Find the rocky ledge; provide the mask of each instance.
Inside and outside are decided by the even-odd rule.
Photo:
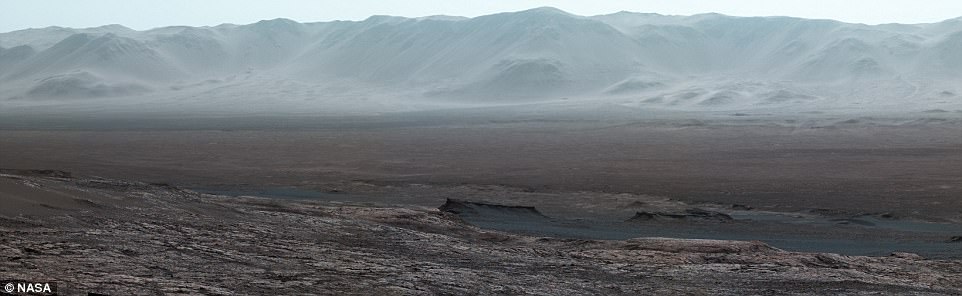
[[[653,238],[607,241],[522,236],[475,228],[448,211],[490,210],[488,206],[467,202],[451,201],[445,209],[341,206],[316,202],[229,197],[202,194],[165,185],[75,177],[59,173],[0,171],[0,202],[0,278],[57,281],[61,295],[96,293],[111,295],[178,294],[242,295],[259,294],[526,294],[557,295],[592,294],[766,294],[899,294],[938,295],[962,293],[962,260],[928,260],[914,254],[896,253],[886,257],[843,256],[834,254],[786,252],[759,242]],[[509,208],[535,215],[534,209]]]

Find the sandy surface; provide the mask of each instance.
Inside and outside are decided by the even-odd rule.
[[[861,125],[812,128],[769,126],[652,126],[630,122],[496,122],[407,124],[392,128],[391,123],[345,121],[341,126],[315,128],[240,130],[94,131],[0,130],[0,167],[62,169],[80,174],[133,179],[192,187],[217,186],[296,186],[309,189],[345,187],[354,180],[380,185],[434,184],[439,185],[499,185],[539,192],[588,192],[649,194],[691,202],[716,202],[779,210],[829,209],[856,212],[888,212],[936,221],[962,221],[962,128],[954,125],[888,126]]]

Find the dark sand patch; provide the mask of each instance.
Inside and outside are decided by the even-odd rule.
[[[829,252],[847,255],[882,256],[895,252],[909,252],[932,258],[962,259],[962,249],[945,241],[946,237],[962,231],[962,224],[933,223],[887,219],[882,220],[865,216],[846,218],[818,215],[803,215],[799,213],[753,213],[749,211],[737,211],[730,214],[695,208],[691,208],[677,212],[640,212],[623,222],[604,221],[545,216],[532,206],[509,206],[485,203],[450,200],[439,209],[456,214],[467,222],[480,227],[523,234],[578,239],[624,240],[640,237],[669,237],[699,239],[761,241],[785,250],[805,252]]]

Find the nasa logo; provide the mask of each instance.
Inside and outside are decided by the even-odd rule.
[[[51,284],[51,282],[41,282],[19,281],[6,281],[3,285],[3,291],[5,294],[24,295],[56,295],[56,284]]]

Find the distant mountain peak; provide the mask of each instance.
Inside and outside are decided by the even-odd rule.
[[[299,25],[300,23],[290,19],[284,18],[274,18],[276,19],[262,20],[257,22],[253,25]]]
[[[255,23],[246,26],[257,28],[275,29],[286,30],[292,30],[295,28],[302,26],[302,24],[293,20],[288,19],[284,18],[276,18],[274,19],[266,20],[262,20]]]
[[[373,15],[361,22],[370,23],[376,23],[393,22],[397,22],[409,20],[408,18],[396,16],[386,15]]]
[[[517,12],[519,14],[525,14],[532,15],[530,14],[545,15],[549,15],[572,16],[576,16],[557,8],[545,6],[543,7],[539,7],[521,11]]]
[[[119,24],[107,24],[109,25],[98,26],[100,27],[88,28],[91,29],[101,31],[116,32],[135,31],[135,30]]]

